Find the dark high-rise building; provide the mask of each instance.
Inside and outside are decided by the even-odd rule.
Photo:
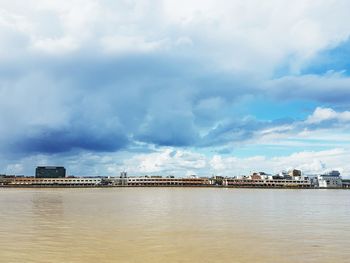
[[[64,178],[66,175],[66,170],[64,167],[54,166],[40,166],[36,168],[35,178]]]

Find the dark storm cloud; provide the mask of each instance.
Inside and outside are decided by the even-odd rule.
[[[195,112],[194,107],[209,98],[222,98],[226,101],[233,101],[249,90],[240,88],[236,79],[224,74],[216,74],[202,71],[199,62],[179,60],[170,56],[147,55],[115,57],[78,55],[74,57],[51,58],[41,57],[35,60],[31,57],[24,58],[21,67],[1,67],[3,93],[11,103],[7,106],[7,112],[2,114],[8,125],[16,129],[16,134],[9,134],[5,139],[18,150],[26,152],[41,152],[45,153],[66,152],[76,148],[94,151],[116,151],[127,146],[130,141],[134,140],[164,146],[195,146],[200,138],[201,123],[211,124],[217,120],[199,111]],[[6,117],[11,115],[18,117],[18,121]],[[27,70],[23,71],[23,64],[27,66]],[[218,104],[217,112],[221,110]]]
[[[118,134],[118,131],[115,132],[111,131],[98,131],[86,130],[89,128],[85,126],[78,128],[71,127],[64,130],[48,130],[44,128],[40,129],[37,134],[21,138],[16,142],[14,144],[15,150],[23,151],[29,153],[57,153],[66,152],[77,149],[110,152],[117,151],[127,146],[128,140],[124,134]]]

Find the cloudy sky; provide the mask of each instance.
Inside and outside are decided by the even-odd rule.
[[[190,174],[207,175],[215,174],[226,175],[246,174],[255,170],[273,173],[292,168],[300,168],[307,174],[338,168],[346,178],[350,175],[350,2],[346,0],[271,0],[267,1],[191,0],[74,0],[68,1],[26,0],[0,0],[0,173],[33,175],[36,165],[64,165],[72,175],[117,175],[124,169],[131,175],[156,174],[181,176]]]

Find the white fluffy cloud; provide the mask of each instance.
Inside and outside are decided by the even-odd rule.
[[[171,173],[169,174],[187,173],[187,171],[204,171],[207,167],[206,158],[202,155],[198,153],[188,151],[171,149],[172,148],[166,148],[159,151],[153,153],[136,155],[131,159],[124,162],[125,168],[132,173],[152,173],[150,174],[159,173]]]
[[[320,123],[324,121],[335,120],[342,122],[350,122],[350,111],[338,112],[337,112],[330,108],[325,108],[317,107],[313,114],[307,118],[306,123],[314,124],[315,123]]]
[[[222,68],[238,71],[271,73],[280,63],[286,63],[293,72],[298,72],[304,63],[322,49],[332,47],[347,39],[350,33],[348,12],[350,4],[347,0],[297,1],[245,1],[209,0],[203,1],[189,0],[185,1],[155,0],[129,1],[120,0],[116,1],[76,0],[67,2],[38,0],[18,1],[3,1],[1,3],[0,33],[2,40],[2,50],[11,49],[13,44],[21,43],[24,49],[59,54],[87,49],[96,51],[101,49],[109,52],[122,51],[148,52],[165,47],[197,56],[205,57]]]
[[[341,171],[345,177],[348,177],[350,172],[350,166],[346,161],[350,156],[350,151],[339,148],[321,151],[305,151],[296,153],[286,156],[269,158],[262,156],[258,156],[246,158],[227,157],[215,156],[210,160],[210,164],[214,171],[219,174],[228,175],[247,174],[253,171],[265,171],[272,173],[276,173],[283,170],[287,170],[295,168],[300,169],[306,174],[314,174],[326,171],[326,170],[335,169]]]

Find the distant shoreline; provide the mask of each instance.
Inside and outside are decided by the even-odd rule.
[[[45,186],[39,185],[0,185],[0,190],[1,188],[20,189],[58,189],[80,189],[84,188],[88,189],[99,188],[137,188],[203,188],[226,189],[277,189],[300,190],[350,190],[350,188],[334,188],[326,187],[328,188],[312,187],[307,188],[291,187],[264,187],[242,186],[231,186],[209,185],[195,186],[191,185],[187,186],[144,186],[146,185],[140,186],[99,186],[76,186],[54,185],[51,186],[47,185],[43,185]]]

